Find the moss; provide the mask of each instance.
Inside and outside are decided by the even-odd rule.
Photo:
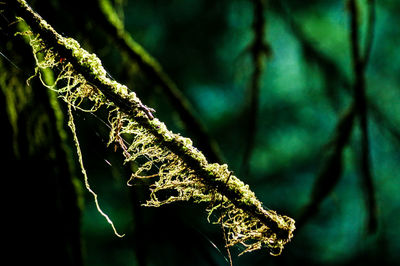
[[[151,114],[151,109],[142,104],[135,94],[125,86],[109,79],[97,56],[89,53],[80,47],[79,43],[72,39],[63,37],[58,34],[41,19],[37,18],[30,21],[33,23],[37,22],[41,25],[35,27],[40,34],[29,32],[24,33],[30,40],[37,66],[35,73],[39,76],[45,86],[58,93],[59,97],[66,102],[69,109],[69,125],[72,131],[86,187],[93,195],[98,209],[111,225],[116,233],[114,225],[105,213],[99,207],[96,194],[90,188],[81,153],[72,114],[73,109],[88,112],[95,112],[102,107],[108,112],[108,119],[110,126],[109,145],[116,144],[120,149],[126,163],[137,162],[139,167],[133,171],[127,184],[132,184],[136,179],[149,178],[156,179],[150,187],[150,197],[145,206],[157,207],[178,201],[208,202],[207,210],[209,219],[215,212],[219,218],[212,222],[221,224],[225,232],[228,246],[239,244],[245,245],[245,253],[267,246],[273,255],[280,254],[284,246],[293,237],[294,222],[291,218],[278,215],[273,211],[263,209],[261,203],[249,187],[232,174],[227,165],[210,164],[202,153],[194,147],[191,140],[169,131],[165,125]],[[53,84],[44,83],[40,69],[53,68],[58,74]],[[159,196],[161,192],[168,195],[161,200]]]

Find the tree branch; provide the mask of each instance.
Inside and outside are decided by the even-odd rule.
[[[325,55],[314,46],[312,41],[308,38],[301,28],[289,15],[290,12],[285,10],[282,6],[279,10],[284,16],[285,20],[289,25],[294,35],[300,43],[304,54],[308,60],[313,61],[319,66],[319,68],[327,80],[327,85],[331,86],[332,83],[337,83],[337,85],[343,87],[344,91],[349,93],[352,89],[352,85],[341,68],[337,66],[333,59]],[[375,121],[380,122],[376,124],[384,128],[396,141],[400,143],[400,131],[394,124],[380,109],[374,102],[373,99],[368,98],[367,102],[369,110]],[[370,11],[368,31],[366,41],[367,43],[364,55],[364,60],[366,64],[369,61],[370,53],[373,41],[373,30],[375,18],[375,10],[374,6],[370,6]],[[374,2],[370,3],[374,5]]]
[[[366,88],[365,73],[367,58],[369,58],[370,49],[372,41],[372,37],[368,37],[367,53],[363,58],[361,52],[359,30],[359,24],[358,17],[359,15],[356,0],[349,0],[350,24],[350,36],[352,56],[353,70],[355,77],[353,88],[353,95],[357,113],[359,118],[362,135],[361,138],[361,170],[362,178],[366,193],[367,207],[369,211],[368,226],[368,230],[373,233],[377,227],[375,190],[374,188],[371,167],[368,131],[367,105],[366,103]],[[371,28],[369,32],[373,31]]]
[[[248,118],[247,133],[247,140],[243,155],[242,166],[242,174],[246,176],[249,172],[249,165],[255,142],[255,138],[257,131],[257,121],[259,109],[259,99],[262,74],[264,67],[263,61],[265,56],[269,54],[269,46],[264,42],[265,28],[265,20],[264,16],[265,0],[253,0],[253,26],[252,24],[254,38],[250,48],[252,61],[254,66],[250,87],[250,100],[246,114]]]
[[[192,146],[190,139],[184,138],[169,131],[158,119],[153,117],[149,109],[136,96],[133,92],[129,92],[127,87],[109,79],[100,61],[94,54],[90,54],[79,46],[75,40],[63,37],[55,31],[52,27],[30,8],[24,0],[15,0],[10,3],[18,15],[23,18],[31,28],[39,37],[48,50],[54,52],[71,64],[76,72],[95,88],[91,93],[101,92],[100,97],[105,97],[107,104],[116,106],[120,116],[131,118],[125,130],[132,130],[132,123],[140,126],[139,130],[144,131],[153,137],[142,136],[150,139],[150,143],[154,143],[158,148],[167,149],[169,154],[174,154],[172,159],[178,158],[185,165],[182,174],[194,179],[180,183],[179,186],[189,186],[195,184],[190,192],[195,193],[199,200],[206,199],[207,195],[202,194],[215,192],[217,196],[228,199],[224,210],[232,210],[231,214],[244,212],[240,223],[234,219],[229,225],[225,220],[224,225],[235,231],[241,239],[232,239],[231,244],[240,243],[247,246],[248,251],[260,248],[265,245],[279,251],[273,254],[278,255],[286,243],[292,238],[295,227],[292,218],[277,215],[274,211],[265,210],[260,202],[249,188],[228,170],[226,165],[209,164],[202,153]],[[245,244],[249,239],[256,242],[251,244]],[[236,222],[240,228],[234,228]],[[119,132],[113,133],[119,137]]]
[[[369,4],[368,11],[368,17],[367,34],[365,42],[365,49],[362,54],[360,50],[357,16],[355,8],[355,3],[349,3],[349,8],[351,15],[351,38],[350,36],[352,51],[353,68],[355,75],[355,80],[354,85],[350,82],[343,71],[337,66],[333,60],[316,49],[310,40],[306,37],[300,26],[294,22],[286,6],[280,4],[278,11],[285,15],[285,20],[290,26],[294,35],[300,42],[305,55],[309,59],[316,62],[320,66],[329,86],[333,83],[343,87],[346,92],[353,92],[354,101],[361,102],[361,109],[365,110],[363,119],[366,118],[367,104],[376,121],[379,121],[378,125],[383,126],[396,140],[400,139],[400,134],[397,129],[381,111],[379,108],[372,100],[368,101],[365,92],[366,87],[364,74],[366,70],[366,66],[370,58],[371,51],[374,37],[375,13],[375,0],[368,0]],[[366,196],[369,215],[368,226],[369,230],[373,231],[376,226],[376,211],[375,194],[372,182],[372,177],[369,159],[369,148],[367,126],[364,119],[364,130],[362,130],[362,173]],[[301,217],[297,224],[303,224]],[[359,97],[360,87],[362,90],[361,98]],[[354,103],[352,107],[359,109]],[[355,90],[357,86],[357,98]],[[357,111],[357,115],[361,112]]]
[[[354,127],[355,113],[355,108],[353,103],[339,120],[336,127],[334,139],[329,146],[330,150],[318,175],[312,189],[311,198],[309,204],[304,209],[297,221],[297,230],[301,229],[306,222],[313,216],[316,214],[322,201],[327,197],[334,188],[342,176],[343,162],[342,158],[344,150],[347,145]]]

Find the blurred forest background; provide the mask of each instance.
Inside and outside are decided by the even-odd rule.
[[[257,1],[243,0],[130,0],[114,0],[112,4],[130,36],[160,63],[164,71],[177,84],[179,99],[185,98],[187,108],[182,111],[158,79],[131,54],[116,37],[97,1],[64,1],[42,0],[28,3],[61,34],[78,40],[85,49],[98,55],[111,77],[135,91],[145,104],[157,110],[156,116],[173,131],[192,138],[196,146],[203,150],[213,139],[219,148],[207,153],[211,161],[226,162],[236,175],[249,185],[266,207],[294,218],[298,228],[293,239],[278,257],[271,257],[265,249],[237,257],[243,248],[231,247],[233,265],[393,265],[400,261],[400,176],[399,172],[400,152],[400,53],[399,0],[357,1],[357,15],[346,1],[284,0]],[[129,187],[125,184],[131,174],[121,155],[107,146],[108,132],[103,118],[76,111],[77,131],[91,185],[98,195],[100,203],[125,238],[116,237],[105,220],[97,211],[91,195],[84,188],[69,130],[61,122],[66,107],[34,77],[28,87],[25,82],[34,72],[34,61],[30,46],[11,30],[14,18],[0,10],[0,107],[3,160],[2,178],[11,183],[13,194],[4,205],[12,205],[9,222],[14,232],[21,232],[12,241],[21,254],[14,258],[15,262],[24,259],[44,265],[228,265],[221,227],[207,223],[204,207],[188,203],[175,204],[158,208],[141,207],[148,195],[148,182],[142,182]],[[367,109],[366,118],[367,136],[361,113],[351,108],[357,86],[366,89]],[[369,59],[356,75],[353,69],[354,45],[357,40],[360,54]],[[203,126],[209,137],[196,133],[196,127],[187,123],[194,118]],[[358,21],[352,31],[351,18],[355,14]],[[8,1],[2,1],[0,9],[4,10]],[[192,116],[183,118],[189,109]],[[359,33],[354,39],[354,29]]]

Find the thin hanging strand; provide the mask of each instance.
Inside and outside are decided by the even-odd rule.
[[[72,105],[68,103],[68,110],[69,118],[68,125],[70,128],[72,132],[74,141],[76,148],[77,153],[79,162],[80,163],[81,171],[84,177],[84,181],[86,189],[92,194],[98,211],[107,221],[111,226],[115,234],[119,237],[123,237],[124,235],[119,234],[116,229],[112,221],[107,214],[104,213],[100,207],[98,200],[97,195],[91,188],[88,181],[88,177],[83,163],[83,159],[79,142],[76,132],[76,129],[72,112]]]

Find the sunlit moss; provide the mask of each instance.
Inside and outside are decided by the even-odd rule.
[[[295,227],[293,218],[281,216],[270,210],[265,210],[250,188],[230,172],[227,165],[209,164],[203,154],[194,147],[191,140],[169,131],[164,123],[153,117],[150,110],[127,87],[109,79],[97,56],[89,53],[80,47],[79,43],[70,38],[65,38],[56,33],[47,23],[36,17],[34,21],[38,22],[44,33],[57,41],[52,43],[41,35],[26,31],[25,35],[29,37],[37,65],[36,73],[45,86],[54,91],[67,103],[69,110],[69,125],[72,130],[86,187],[93,195],[99,211],[115,229],[110,219],[101,210],[98,204],[97,196],[90,188],[81,153],[72,114],[74,109],[90,112],[95,112],[102,107],[108,111],[108,119],[110,126],[110,135],[109,144],[116,144],[127,162],[136,162],[140,165],[132,174],[128,182],[128,186],[140,178],[154,178],[154,182],[150,187],[150,197],[144,206],[152,206],[156,207],[174,202],[191,200],[196,203],[204,202],[208,204],[207,210],[209,218],[216,216],[213,222],[221,224],[226,234],[227,246],[241,244],[245,246],[245,252],[267,247],[272,255],[279,255],[285,245],[292,238]],[[49,85],[42,80],[40,69],[51,68],[58,74],[53,84]],[[126,139],[133,139],[129,143]]]

